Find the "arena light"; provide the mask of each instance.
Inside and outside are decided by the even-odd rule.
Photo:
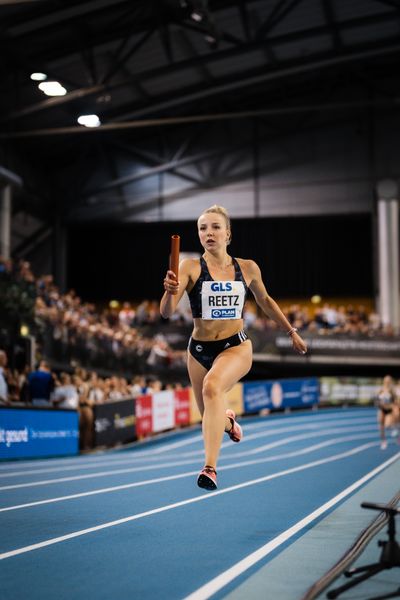
[[[44,81],[38,85],[39,89],[48,96],[63,96],[67,94],[67,90],[57,81]]]
[[[28,326],[26,325],[21,325],[20,330],[20,335],[23,337],[25,337],[29,335],[30,331]]]
[[[34,81],[44,81],[47,79],[47,75],[41,72],[35,72],[30,75],[30,79]]]
[[[87,115],[83,115],[79,116],[77,120],[79,124],[84,126],[87,127],[97,127],[101,125],[101,123],[99,117],[95,114],[91,114]]]
[[[316,294],[311,297],[311,303],[315,304],[319,304],[320,303],[322,299],[321,296]]]

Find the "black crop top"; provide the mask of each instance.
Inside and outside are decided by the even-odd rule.
[[[200,259],[201,272],[199,277],[191,290],[188,294],[193,318],[201,318],[206,320],[239,319],[243,318],[243,310],[248,292],[248,288],[237,260],[232,257],[235,273],[235,281],[217,281],[213,279],[209,272],[206,262],[202,256]]]

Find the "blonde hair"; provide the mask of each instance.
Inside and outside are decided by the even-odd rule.
[[[222,206],[215,204],[208,208],[209,209],[204,210],[202,214],[214,213],[219,214],[223,216],[225,220],[226,227],[229,232],[229,235],[228,246],[231,242],[232,237],[231,230],[231,223],[229,215],[227,210]]]

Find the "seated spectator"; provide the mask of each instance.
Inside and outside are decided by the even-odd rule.
[[[28,376],[28,384],[30,400],[33,406],[52,406],[51,399],[51,395],[53,391],[55,382],[54,381],[54,377],[50,370],[48,363],[45,360],[40,361],[38,369],[31,372]]]
[[[8,386],[5,375],[5,368],[7,364],[7,356],[4,350],[0,350],[0,405],[6,405],[9,403],[8,392]]]
[[[147,389],[145,377],[142,375],[138,375],[133,378],[130,388],[131,395],[134,399],[135,398],[140,395],[145,394],[147,393]]]
[[[72,409],[77,410],[79,405],[79,397],[78,392],[76,388],[72,383],[72,379],[70,375],[66,373],[61,373],[60,378],[60,385],[56,387],[51,397],[52,402],[56,407],[66,409]]]

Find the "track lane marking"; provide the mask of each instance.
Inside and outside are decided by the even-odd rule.
[[[167,511],[198,502],[214,499],[219,496],[228,493],[297,472],[302,471],[348,457],[368,449],[373,445],[377,445],[377,443],[373,443],[365,444],[346,452],[335,455],[328,458],[310,462],[300,466],[284,470],[277,473],[252,480],[235,485],[222,490],[218,490],[210,494],[198,496],[154,509],[112,521],[57,537],[2,553],[0,555],[0,559],[3,560],[33,551],[98,531],[130,522]],[[366,481],[372,477],[371,473],[378,473],[400,457],[400,452],[393,457],[375,469],[358,481]],[[350,488],[355,489],[356,484],[353,484]]]
[[[393,463],[400,458],[400,451],[390,459],[373,470],[328,501],[291,527],[269,542],[208,582],[183,599],[184,600],[207,600],[239,576],[273,551],[303,529],[307,527],[314,521],[356,490]]]
[[[31,469],[23,471],[14,471],[0,470],[0,478],[14,477],[35,474],[97,468],[101,466],[130,463],[141,460],[158,460],[158,456],[176,448],[181,447],[202,441],[202,434],[195,436],[189,440],[183,440],[179,442],[172,443],[152,450],[142,451],[137,451],[128,456],[122,458],[118,457],[114,460],[112,456],[105,459],[58,467],[50,467],[39,469]],[[306,424],[290,425],[284,427],[273,429],[268,428],[264,431],[246,435],[242,441],[242,443],[270,435],[278,435],[292,431],[301,430],[312,430],[321,428],[320,422]],[[330,427],[345,424],[356,425],[364,423],[374,423],[370,417],[361,417],[357,419],[350,419],[334,420],[327,423]],[[185,456],[203,453],[203,448],[185,454]],[[231,447],[231,442],[224,442],[221,448]],[[78,463],[79,457],[74,460]],[[250,425],[244,430],[248,431]],[[177,456],[182,457],[182,452]]]
[[[162,482],[175,480],[181,478],[194,475],[198,473],[198,468],[197,470],[171,476],[157,478],[94,490],[58,497],[41,500],[18,505],[0,508],[0,512],[4,512],[63,501],[104,493],[108,493]],[[344,442],[353,441],[372,437],[372,434],[361,434],[356,436],[350,436],[329,440],[295,451],[261,459],[256,459],[218,467],[220,472],[221,471],[270,462],[307,454],[325,447]],[[172,466],[170,464],[162,466]]]
[[[104,477],[143,471],[154,470],[161,468],[180,466],[186,464],[191,464],[198,459],[190,459],[188,460],[179,460],[175,462],[170,461],[162,465],[158,464],[154,465],[144,465],[144,466],[98,472],[82,475],[52,479],[27,482],[23,483],[0,486],[0,491],[17,489],[62,483],[70,481],[74,481]],[[235,452],[234,458],[238,458],[255,454],[262,451],[264,452],[290,443],[314,437],[321,437],[337,433],[347,433],[368,429],[376,430],[375,426],[363,426],[363,427],[343,429],[333,429],[323,432],[309,432],[286,438],[261,446],[262,450],[255,449],[242,452]],[[219,460],[228,460],[232,458],[230,455],[226,456],[222,455]],[[204,450],[198,453],[193,456],[204,456]],[[188,454],[192,457],[192,452]],[[187,454],[182,455],[187,457]]]

